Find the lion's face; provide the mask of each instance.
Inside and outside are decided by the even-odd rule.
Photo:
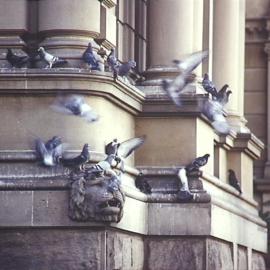
[[[69,214],[72,219],[80,221],[96,221],[119,222],[123,215],[123,209],[125,198],[124,194],[119,183],[116,180],[115,182],[113,177],[100,177],[93,180],[86,180],[82,177],[73,182],[71,190],[70,207],[70,212]]]

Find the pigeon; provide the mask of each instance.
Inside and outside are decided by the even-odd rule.
[[[118,66],[119,64],[119,63],[116,57],[115,53],[115,49],[113,48],[112,48],[110,53],[107,58],[107,63],[111,71],[114,71],[114,68]]]
[[[54,137],[45,143],[40,139],[36,139],[36,152],[37,156],[41,159],[43,164],[46,166],[54,166],[58,164],[62,156],[62,142],[60,137],[56,136],[54,136]]]
[[[119,76],[123,77],[127,76],[127,75],[132,68],[136,67],[136,62],[132,60],[129,60],[128,62],[121,64],[113,66],[114,77],[115,79]]]
[[[97,121],[99,117],[96,112],[92,109],[90,105],[87,104],[82,96],[74,95],[70,95],[72,96],[64,97],[59,97],[56,101],[51,107],[56,111],[62,113],[78,116],[84,119],[89,123]]]
[[[113,155],[108,155],[105,159],[101,161],[96,164],[90,166],[90,168],[87,168],[85,175],[85,178],[88,180],[94,179],[96,177],[100,176],[104,174],[104,173],[109,174],[113,177],[117,177],[117,175],[115,171],[112,168],[115,158],[115,156]],[[93,177],[94,175],[95,177]]]
[[[146,138],[147,137],[143,136],[141,137],[137,137],[129,139],[121,143],[118,143],[117,139],[115,139],[110,143],[105,146],[105,152],[107,155],[111,155],[115,157],[115,161],[118,163],[122,162],[121,165],[124,166],[123,162],[122,161],[130,155],[135,150],[143,144]],[[120,169],[124,169],[123,167]]]
[[[26,56],[19,56],[14,54],[10,48],[9,47],[6,56],[7,61],[13,66],[11,67],[20,68],[21,68],[27,65],[30,61],[30,57],[28,55]]]
[[[205,166],[207,164],[208,160],[208,159],[210,156],[209,154],[205,154],[204,156],[196,158],[188,165],[185,168],[185,169],[187,172],[198,171],[200,167]]]
[[[191,81],[192,75],[191,77],[191,72],[208,56],[208,52],[207,51],[203,51],[201,52],[197,52],[192,54],[184,61],[174,60],[174,62],[181,71],[180,75],[179,75],[172,81],[166,80],[162,80],[162,86],[164,90],[167,94],[177,106],[181,106],[180,95],[182,90],[184,89],[186,85],[194,80],[194,77]]]
[[[74,167],[79,168],[90,160],[90,157],[89,148],[88,144],[84,144],[83,148],[80,154],[76,157],[71,159],[61,158],[61,163],[65,166],[70,167]]]
[[[230,130],[230,127],[226,119],[223,114],[223,106],[218,101],[212,100],[207,100],[203,105],[202,109],[201,109],[203,113],[204,113],[211,123],[211,124],[216,131],[221,134],[229,134]]]
[[[145,180],[143,173],[140,172],[137,176],[135,180],[135,184],[136,188],[137,188],[142,192],[146,194],[151,194],[152,192],[150,184]]]
[[[236,177],[236,175],[234,171],[230,169],[228,170],[229,174],[229,184],[233,187],[238,191],[241,196],[242,192],[239,181],[238,180]]]
[[[91,42],[89,43],[87,48],[83,54],[83,58],[84,62],[88,64],[91,70],[97,70],[101,71],[101,69],[99,65],[98,61],[93,51],[92,45]]]
[[[227,104],[229,99],[229,95],[232,94],[232,91],[228,90],[227,92],[227,90],[229,86],[226,83],[217,94],[216,97],[216,99],[222,106],[223,107]]]
[[[204,76],[202,83],[202,85],[205,91],[211,94],[213,100],[214,98],[214,101],[217,97],[217,90],[215,86],[211,80],[209,79],[209,75],[206,73]]]
[[[48,65],[47,64],[46,68],[58,67],[63,65],[67,63],[67,61],[58,57],[52,55],[45,51],[46,50],[42,47],[41,46],[38,50],[38,52],[41,58],[46,61]]]

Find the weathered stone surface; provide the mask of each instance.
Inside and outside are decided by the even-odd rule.
[[[238,247],[238,268],[236,269],[241,270],[248,269],[247,251],[247,249],[243,247]]]
[[[253,251],[252,254],[252,270],[265,270],[266,268],[264,258],[262,254],[258,253]]]
[[[135,270],[142,270],[144,263],[144,246],[143,239],[138,237],[123,234],[115,232],[109,232],[107,235],[106,247],[107,259],[107,270],[112,269]]]
[[[230,270],[234,269],[233,266],[232,252],[230,244],[224,242],[218,241],[211,239],[207,239],[207,270]]]
[[[0,191],[0,222],[1,226],[10,226],[10,224],[19,224],[22,226],[26,226],[31,225],[33,221],[32,218],[32,209],[33,191]]]
[[[147,255],[146,270],[163,270],[167,269],[172,270],[192,270],[190,269],[202,270],[206,269],[205,266],[205,257],[206,253],[205,244],[205,240],[203,239],[182,238],[172,239],[153,238],[148,240],[146,244],[147,248]]]
[[[55,229],[46,229],[42,230],[19,230],[13,231],[9,230],[5,231],[4,230],[0,231],[0,270],[49,270],[104,270],[102,259],[102,241],[104,233],[100,231],[80,230],[67,230],[63,229],[59,230]]]
[[[33,224],[36,226],[55,226],[63,224],[69,224],[70,222],[68,215],[68,191],[34,191],[33,208]]]

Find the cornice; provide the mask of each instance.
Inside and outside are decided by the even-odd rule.
[[[142,104],[145,98],[144,93],[134,86],[130,84],[125,83],[123,79],[121,78],[114,80],[112,74],[108,72],[99,72],[76,68],[56,68],[54,69],[1,69],[0,76],[0,88],[0,94],[9,95],[27,95],[56,94],[60,91],[65,91],[66,93],[70,93],[87,94],[103,97],[109,100],[133,114],[137,115],[142,109]]]

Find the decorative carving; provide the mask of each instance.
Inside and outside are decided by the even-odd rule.
[[[69,214],[70,218],[77,221],[91,221],[114,222],[119,222],[123,215],[123,208],[125,200],[125,194],[121,187],[120,176],[110,171],[98,171],[95,169],[96,165],[93,165],[83,168],[79,173],[72,172],[71,175],[72,180],[70,197]]]

